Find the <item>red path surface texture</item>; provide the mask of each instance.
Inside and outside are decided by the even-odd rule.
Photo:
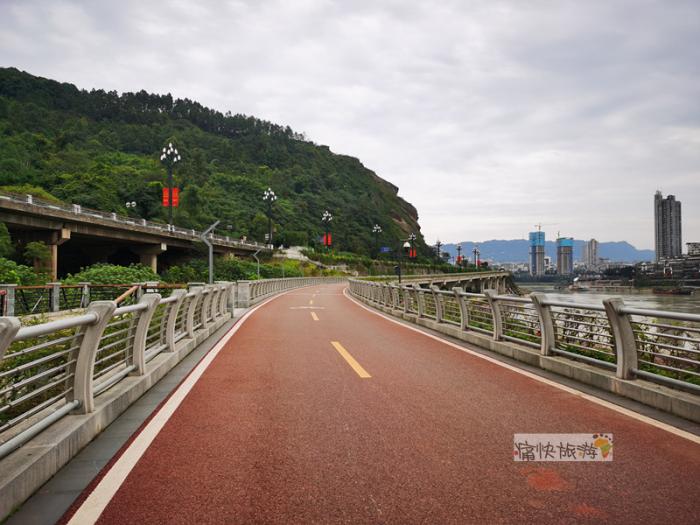
[[[226,341],[192,372],[189,391],[176,391],[155,417],[63,520],[73,523],[279,523],[663,523],[697,523],[700,517],[700,444],[536,379],[462,351],[374,314],[343,295],[343,285],[303,288],[275,298],[251,313]],[[613,433],[615,440],[614,461],[606,463],[524,463],[512,461],[514,433]]]

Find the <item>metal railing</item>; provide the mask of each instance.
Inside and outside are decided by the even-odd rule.
[[[232,313],[234,306],[249,306],[241,304],[241,291],[247,294],[246,303],[253,303],[283,291],[304,286],[345,281],[338,278],[290,278],[215,284],[191,283],[189,290],[169,288],[170,296],[164,297],[154,291],[157,285],[145,286],[137,299],[134,293],[119,305],[113,300],[91,301],[83,314],[24,327],[17,317],[0,317],[0,460],[66,414],[71,413],[89,413],[94,411],[96,397],[128,376],[146,374],[153,359],[162,352],[175,352],[177,343],[184,339],[195,338],[205,329],[214,328]]]
[[[70,204],[48,201],[29,195],[22,195],[0,192],[0,206],[2,201],[31,206],[47,213],[58,211],[74,215],[76,220],[89,221],[96,218],[120,224],[126,227],[142,227],[158,234],[178,234],[194,241],[199,241],[201,232],[193,229],[182,228],[163,223],[121,215],[113,212],[106,212],[87,208],[77,204]],[[232,239],[226,236],[210,234],[209,238],[218,244],[233,247],[243,248],[248,250],[269,249],[268,245],[253,241]]]
[[[544,355],[557,355],[615,371],[617,377],[630,380],[641,378],[694,393],[700,393],[700,315],[630,307],[620,298],[610,298],[597,305],[554,300],[541,293],[532,293],[527,297],[498,294],[495,290],[487,290],[483,293],[466,293],[460,288],[441,290],[434,286],[426,288],[415,283],[403,286],[357,279],[350,279],[350,293],[370,303],[387,307],[397,313],[401,312],[443,323],[457,325],[463,330],[486,333],[496,340],[503,340],[536,348]]]
[[[118,307],[115,301],[95,301],[89,305],[85,314],[31,326],[22,326],[16,317],[0,317],[0,433],[4,442],[0,445],[0,459],[60,417],[70,412],[88,413],[94,409],[94,398],[130,374],[142,375],[146,373],[146,364],[162,351],[174,351],[176,342],[189,335],[193,337],[198,329],[187,325],[186,313],[198,304],[206,304],[206,314],[198,321],[197,328],[208,327],[229,314],[233,305],[233,283],[220,283],[191,291],[175,290],[166,299],[157,293],[144,293],[136,303]],[[210,298],[217,298],[217,304],[211,304]]]
[[[0,284],[0,315],[7,316],[18,316],[42,314],[85,308],[92,302],[99,300],[117,300],[120,305],[130,304],[136,301],[145,293],[169,293],[174,289],[185,288],[185,284],[171,284],[150,282],[127,284],[94,284],[86,282],[75,284],[63,284],[56,282],[43,285],[20,286],[13,284]],[[131,289],[132,293],[126,294]],[[119,300],[123,294],[123,300]]]
[[[297,287],[320,284],[330,284],[347,282],[347,278],[343,277],[300,277],[296,278],[272,279],[245,281],[237,281],[237,305],[241,307],[248,307],[272,295]]]

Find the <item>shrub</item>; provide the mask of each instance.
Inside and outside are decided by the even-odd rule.
[[[83,268],[79,273],[69,275],[62,281],[67,284],[74,284],[80,282],[89,282],[95,284],[127,284],[148,281],[160,281],[160,276],[152,271],[150,268],[140,264],[134,264],[127,266],[121,266],[103,263],[99,263],[89,267]]]
[[[41,284],[46,282],[46,276],[42,274],[38,274],[30,267],[18,264],[13,261],[4,258],[0,258],[0,282],[9,284],[28,285]]]
[[[0,190],[9,193],[24,195],[28,194],[41,199],[44,200],[56,203],[61,203],[61,201],[44,189],[40,187],[27,184],[22,184],[20,185],[14,185],[0,186]]]

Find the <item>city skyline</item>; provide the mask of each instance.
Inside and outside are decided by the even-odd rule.
[[[390,1],[372,2],[233,3],[193,2],[162,3],[128,0],[115,4],[8,0],[1,3],[0,63],[88,89],[166,93],[195,100],[219,110],[247,114],[288,126],[336,152],[359,158],[368,167],[400,188],[400,195],[417,207],[425,238],[456,242],[467,239],[524,238],[535,223],[559,223],[555,228],[577,238],[624,239],[641,248],[654,247],[653,219],[648,212],[648,195],[658,188],[680,197],[686,204],[685,228],[689,234],[700,231],[700,116],[696,102],[700,49],[694,44],[700,31],[697,2],[639,3],[621,0],[594,4],[569,1],[534,5],[505,1],[469,5],[460,2],[399,4]]]

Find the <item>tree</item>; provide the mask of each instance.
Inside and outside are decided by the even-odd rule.
[[[0,221],[0,257],[7,258],[11,256],[14,252],[14,250],[9,232],[6,225]]]
[[[47,268],[51,261],[51,250],[44,242],[38,241],[28,242],[24,251],[24,256],[27,262],[34,264],[36,270],[43,270]]]

